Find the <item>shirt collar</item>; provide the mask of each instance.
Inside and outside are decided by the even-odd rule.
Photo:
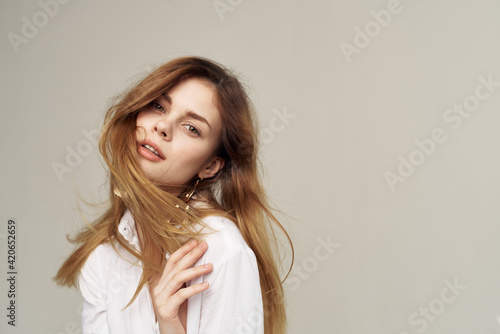
[[[127,207],[123,215],[118,226],[118,230],[122,235],[129,243],[129,244],[133,246],[140,251],[140,245],[137,231],[134,219],[132,213]],[[203,207],[201,208],[209,207],[204,202],[193,201],[192,206],[195,207]],[[180,228],[178,225],[174,225],[175,227]]]
[[[118,230],[122,235],[129,243],[129,244],[133,246],[137,249],[140,249],[139,240],[134,219],[130,210],[127,208],[125,212],[122,217],[118,226]]]

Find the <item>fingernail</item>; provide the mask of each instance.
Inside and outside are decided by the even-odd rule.
[[[211,263],[206,263],[208,264],[204,264],[205,269],[206,268],[210,268],[212,266]]]
[[[193,246],[196,245],[197,242],[196,239],[192,239],[194,240],[190,241],[189,245]]]

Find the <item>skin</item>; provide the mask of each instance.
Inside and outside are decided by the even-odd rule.
[[[224,165],[224,159],[217,157],[215,153],[221,139],[222,123],[220,113],[215,103],[215,95],[210,83],[198,78],[191,78],[178,84],[169,92],[153,102],[138,114],[136,122],[137,128],[136,137],[139,145],[145,139],[152,141],[161,151],[164,159],[160,161],[153,161],[141,155],[140,166],[148,178],[157,182],[168,191],[176,195],[187,186],[194,176],[205,178],[213,177]],[[187,109],[192,111],[207,121],[206,123],[190,115],[185,114]],[[139,152],[141,152],[141,148],[138,144]]]
[[[166,190],[177,196],[195,177],[209,178],[215,175],[224,165],[224,159],[217,157],[215,153],[221,139],[222,123],[220,113],[215,103],[215,93],[210,83],[198,78],[190,78],[178,84],[162,97],[154,101],[137,115],[137,127],[136,136],[141,168],[149,179],[158,183]],[[186,282],[212,271],[212,264],[193,267],[197,260],[206,252],[208,246],[204,241],[198,245],[195,240],[175,252],[162,264],[163,272],[155,277],[150,287],[156,317],[162,334],[186,333],[187,302],[189,297],[208,289],[208,282],[185,287]],[[147,139],[152,142],[160,151],[163,159],[148,156],[141,144]],[[192,110],[196,115],[188,114],[186,110]],[[139,240],[143,239],[139,231]]]
[[[211,263],[194,267],[192,267],[197,260],[205,253],[208,248],[206,242],[197,243],[195,239],[190,243],[185,245],[171,255],[165,266],[161,278],[153,280],[152,289],[153,302],[161,334],[186,334],[187,304],[188,298],[209,288],[208,282],[193,285],[189,287],[185,287],[184,283],[201,275],[211,272],[213,268]]]

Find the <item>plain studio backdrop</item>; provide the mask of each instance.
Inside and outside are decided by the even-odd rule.
[[[0,240],[1,333],[80,333],[81,296],[76,289],[59,288],[50,280],[73,247],[64,237],[85,225],[78,211],[78,196],[94,202],[107,197],[106,178],[95,140],[109,100],[157,65],[179,56],[196,55],[211,58],[235,70],[248,88],[260,119],[261,153],[266,188],[295,245],[295,264],[285,284],[290,333],[387,334],[442,333],[500,333],[500,42],[500,2],[491,0],[264,1],[260,0],[158,0],[136,1],[33,0],[0,2],[2,77]],[[14,269],[8,268],[8,232],[16,230]],[[290,265],[290,255],[283,253],[283,275]],[[82,205],[90,219],[99,211]],[[15,316],[15,327],[8,324],[10,312]],[[260,320],[255,317],[246,320],[248,324]],[[281,249],[290,250],[284,241]]]

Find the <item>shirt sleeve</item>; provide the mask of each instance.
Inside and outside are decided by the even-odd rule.
[[[79,289],[83,297],[82,322],[82,334],[108,334],[107,316],[106,312],[105,291],[102,286],[104,274],[100,256],[101,247],[99,245],[91,254],[82,268],[78,280]]]
[[[206,238],[208,249],[199,264],[212,263],[213,271],[192,284],[200,283],[204,281],[209,281],[209,288],[201,294],[198,300],[195,295],[188,300],[188,315],[192,311],[199,316],[197,330],[190,330],[188,321],[187,333],[206,334],[228,334],[241,333],[264,334],[264,328],[263,307],[257,262],[254,252],[248,247],[236,226],[228,219],[224,224],[224,228],[219,232]],[[191,302],[194,309],[199,302],[199,310],[195,311],[190,306]]]

